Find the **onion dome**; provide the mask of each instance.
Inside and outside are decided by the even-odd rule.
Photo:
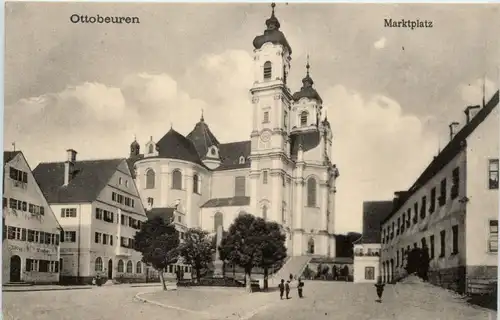
[[[272,3],[271,8],[272,6],[272,13],[270,18],[266,20],[266,24],[267,28],[264,32],[265,33],[254,38],[253,44],[255,49],[260,49],[265,43],[270,42],[274,44],[280,44],[284,46],[289,52],[291,55],[292,50],[285,37],[283,33],[279,30],[280,24],[274,13],[275,3]]]
[[[134,141],[131,143],[130,148],[130,155],[133,156],[138,156],[140,153],[140,146],[136,139],[136,137],[134,137]]]
[[[298,101],[302,98],[307,98],[317,100],[321,105],[322,101],[322,100],[320,96],[317,92],[313,87],[314,82],[310,76],[309,71],[310,67],[309,60],[309,55],[307,59],[308,60],[306,66],[307,71],[306,76],[302,80],[303,85],[299,91],[293,94],[293,97],[294,101]]]
[[[208,150],[211,146],[216,146],[218,147],[220,143],[217,139],[213,134],[204,120],[203,111],[200,120],[195,126],[193,130],[187,135],[187,139],[191,141],[195,147],[201,159],[205,158],[207,156]]]

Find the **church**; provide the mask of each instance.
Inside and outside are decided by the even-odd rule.
[[[323,112],[322,99],[315,89],[308,61],[300,90],[292,94],[289,87],[292,49],[280,27],[280,23],[275,14],[273,3],[271,16],[265,21],[266,29],[253,40],[254,81],[250,89],[253,110],[252,129],[249,133],[249,140],[221,143],[210,129],[202,115],[190,133],[185,136],[171,128],[166,134],[157,141],[151,137],[142,153],[140,144],[135,140],[131,143],[128,163],[134,176],[141,199],[147,211],[173,218],[176,224],[185,228],[198,227],[212,233],[221,225],[225,231],[239,214],[245,212],[281,224],[287,236],[286,244],[289,256],[313,255],[327,257],[335,257],[334,223],[336,182],[339,172],[331,157],[333,136],[330,124]]]

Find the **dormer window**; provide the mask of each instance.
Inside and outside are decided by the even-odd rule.
[[[307,111],[303,111],[300,115],[300,123],[301,127],[307,126],[308,115]]]
[[[266,61],[264,65],[264,70],[263,72],[264,80],[270,80],[272,77],[272,65],[270,61]]]
[[[239,160],[239,164],[245,164],[245,157],[241,156],[240,156]]]
[[[216,153],[216,152],[215,148],[212,148],[211,151],[211,155],[215,155]]]

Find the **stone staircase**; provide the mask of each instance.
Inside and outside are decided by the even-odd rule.
[[[311,256],[291,256],[288,260],[278,272],[269,277],[269,286],[277,286],[282,279],[287,280],[289,279],[290,274],[297,278],[301,276],[305,268],[311,259]]]

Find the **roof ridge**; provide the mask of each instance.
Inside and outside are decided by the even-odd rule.
[[[126,160],[128,159],[124,157],[122,158],[118,158],[100,159],[92,159],[76,160],[75,163],[92,162],[96,162],[115,161],[119,161]],[[67,162],[65,161],[53,161],[51,162],[41,162],[37,165],[48,164],[58,164]]]

